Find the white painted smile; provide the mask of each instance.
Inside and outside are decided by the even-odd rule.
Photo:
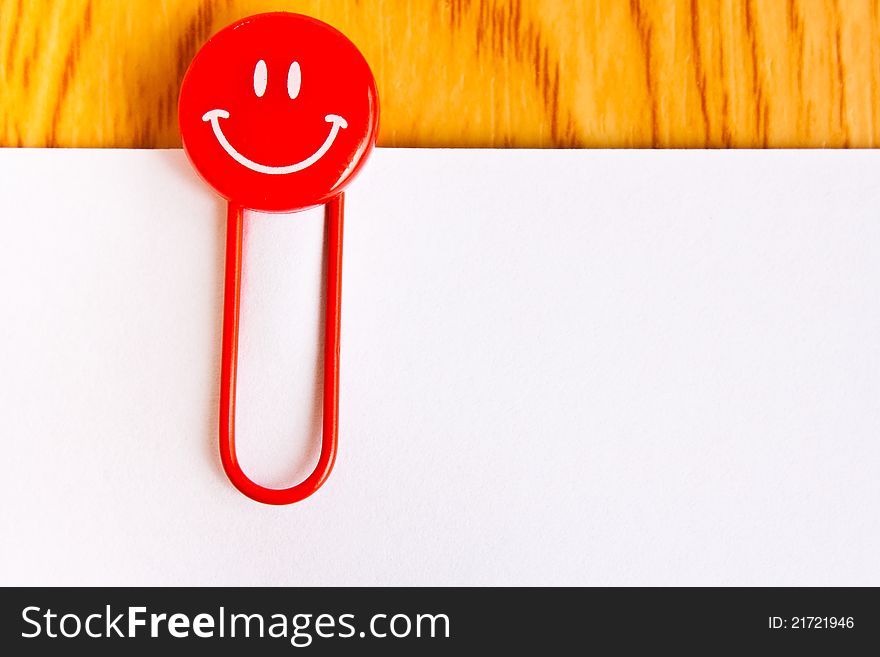
[[[216,109],[206,112],[201,119],[206,122],[210,122],[216,138],[225,151],[236,161],[247,168],[260,173],[275,175],[282,175],[302,171],[318,161],[330,149],[340,130],[347,127],[347,121],[340,116],[333,114],[328,114],[324,120],[331,124],[330,132],[321,147],[311,156],[299,162],[284,166],[270,166],[258,163],[241,154],[232,146],[222,131],[219,120],[229,118],[229,112],[222,109]]]

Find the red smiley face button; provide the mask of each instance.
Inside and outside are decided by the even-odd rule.
[[[378,96],[375,81],[366,61],[351,41],[334,28],[316,19],[292,13],[267,13],[246,18],[218,32],[198,51],[183,80],[179,103],[179,123],[184,149],[198,174],[226,200],[254,210],[270,212],[296,211],[322,204],[343,191],[362,165],[375,144],[378,128]]]

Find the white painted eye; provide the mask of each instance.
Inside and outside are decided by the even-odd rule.
[[[264,60],[259,60],[255,66],[253,79],[254,91],[257,97],[261,97],[264,95],[267,85],[267,67]]]
[[[287,86],[288,94],[291,99],[295,99],[299,95],[301,86],[301,70],[298,62],[293,62],[289,69],[287,79]]]

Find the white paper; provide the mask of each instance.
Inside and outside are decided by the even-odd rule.
[[[497,151],[379,150],[348,193],[344,259],[340,452],[326,487],[302,504],[280,508],[254,504],[229,485],[218,462],[217,431],[225,217],[223,205],[193,174],[180,151],[0,150],[0,299],[0,427],[4,464],[0,485],[0,584],[453,585],[880,584],[880,153],[867,151]],[[249,474],[266,485],[290,485],[309,471],[320,436],[321,213],[302,216],[255,216],[247,219],[238,430],[241,457]]]

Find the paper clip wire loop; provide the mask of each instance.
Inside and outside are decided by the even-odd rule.
[[[327,289],[325,320],[323,402],[323,432],[318,462],[311,474],[303,481],[289,488],[277,489],[265,487],[251,480],[241,469],[235,449],[235,406],[240,304],[243,233],[243,207],[230,202],[228,206],[221,377],[219,442],[222,465],[228,477],[238,490],[252,499],[265,504],[284,505],[300,501],[312,494],[326,481],[334,465],[337,449],[338,427],[341,276],[344,196],[341,192],[325,205],[325,230],[328,242]]]

